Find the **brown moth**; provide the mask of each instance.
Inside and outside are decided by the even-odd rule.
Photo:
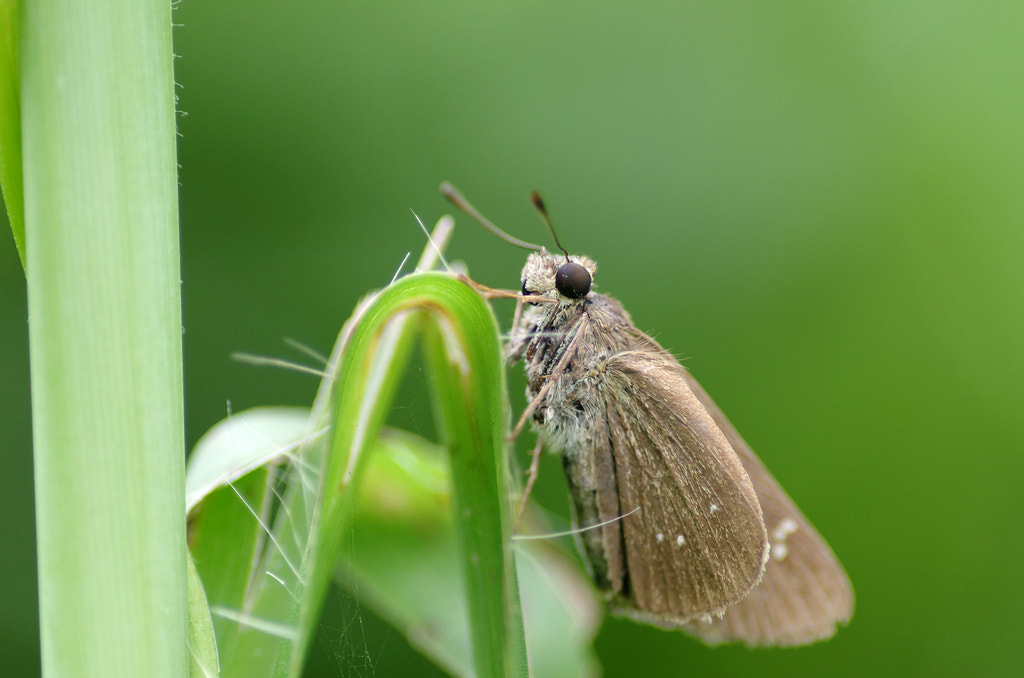
[[[531,304],[516,319],[505,353],[511,362],[524,362],[529,406],[514,433],[519,431],[530,414],[548,448],[561,452],[573,506],[578,542],[593,578],[613,612],[659,626],[682,629],[708,643],[743,642],[750,646],[796,646],[828,638],[852,617],[853,597],[850,581],[829,546],[797,508],[709,396],[675,358],[636,326],[617,300],[590,290],[598,266],[587,257],[556,254],[512,238],[515,244],[532,249],[522,273],[522,295],[514,295]],[[448,183],[441,186],[447,198],[489,228],[511,239],[478,214]],[[533,201],[547,221],[543,205],[535,193]]]

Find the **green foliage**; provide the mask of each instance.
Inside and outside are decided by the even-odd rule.
[[[18,65],[19,5],[16,0],[0,0],[0,189],[7,212],[8,219],[23,268],[25,267],[23,186],[22,172],[19,85],[18,78]]]
[[[364,299],[341,333],[313,411],[264,408],[236,414],[205,435],[190,461],[188,491],[191,506],[202,499],[191,521],[190,545],[211,602],[222,676],[299,676],[330,581],[340,565],[343,578],[433,658],[455,674],[486,676],[527,675],[527,661],[519,587],[512,547],[506,445],[508,405],[496,323],[489,307],[469,285],[447,274],[415,273]],[[527,580],[532,590],[549,589],[548,596],[534,596],[534,619],[545,619],[547,632],[535,637],[546,675],[582,675],[592,663],[585,648],[593,629],[594,607],[586,604],[590,591],[550,548],[532,548]],[[421,336],[448,463],[443,473],[435,449],[416,438],[391,432],[377,440],[414,341]],[[395,504],[417,506],[400,520],[380,522]],[[359,534],[360,548],[344,548],[351,534]],[[363,470],[377,468],[368,484]]]

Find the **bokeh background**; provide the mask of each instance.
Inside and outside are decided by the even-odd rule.
[[[526,195],[541,188],[565,245],[600,262],[598,284],[629,307],[637,324],[681,356],[831,543],[855,582],[858,605],[853,622],[830,642],[802,650],[709,649],[680,635],[608,618],[596,642],[606,676],[1020,675],[1024,668],[1024,432],[1021,409],[1024,372],[1024,5],[1018,2],[537,2],[201,2],[185,0],[174,13],[181,118],[179,142],[188,444],[227,412],[261,404],[309,404],[317,383],[308,377],[233,363],[233,350],[298,358],[281,340],[290,336],[326,352],[359,296],[389,281],[404,255],[424,245],[410,208],[430,224],[450,209],[436,191],[440,180],[453,180],[492,220],[525,239],[547,242]],[[6,676],[38,673],[26,308],[23,276],[11,241],[0,249],[0,412],[7,546],[0,562],[0,650]],[[435,670],[371,614],[334,593],[308,675],[429,675]],[[523,255],[460,217],[451,251],[485,284],[516,288]],[[396,405],[395,422],[429,431],[425,386],[414,370]],[[535,497],[555,513],[568,513],[558,459],[546,459]]]

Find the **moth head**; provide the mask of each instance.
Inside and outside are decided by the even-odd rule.
[[[562,298],[575,301],[585,298],[589,294],[597,268],[596,263],[586,257],[573,255],[566,256],[551,254],[542,248],[539,252],[530,254],[522,273],[522,294],[545,296],[555,300]]]

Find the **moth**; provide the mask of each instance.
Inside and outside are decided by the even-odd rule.
[[[710,644],[742,642],[750,646],[796,646],[828,638],[853,615],[853,587],[835,555],[713,401],[677,359],[636,326],[619,301],[592,290],[597,264],[585,256],[552,253],[509,236],[485,219],[447,182],[441,190],[454,204],[512,243],[532,250],[523,269],[521,294],[507,293],[529,304],[517,314],[506,350],[508,361],[526,366],[528,406],[513,435],[531,418],[549,450],[561,452],[572,503],[578,543],[593,579],[612,612],[665,628],[679,628]],[[533,200],[550,229],[546,210],[535,192]],[[536,456],[526,490],[536,474]]]

